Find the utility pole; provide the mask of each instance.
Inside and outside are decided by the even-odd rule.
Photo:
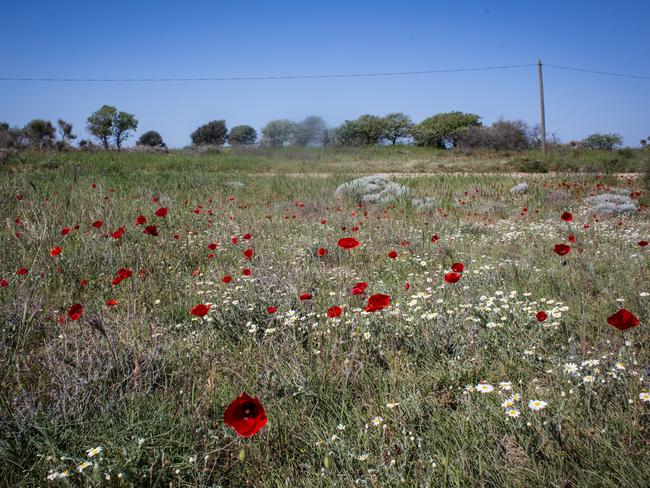
[[[537,59],[540,100],[541,126],[542,146],[543,154],[546,154],[547,150],[546,132],[545,121],[545,113],[544,94],[543,87],[542,64],[541,59]]]

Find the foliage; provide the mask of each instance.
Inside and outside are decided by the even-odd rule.
[[[480,116],[474,114],[455,111],[454,112],[440,113],[426,119],[416,125],[413,129],[413,138],[416,145],[423,146],[431,146],[441,148],[451,148],[455,146],[458,133],[463,130],[473,126],[480,126]]]
[[[209,145],[220,146],[224,145],[227,139],[228,133],[225,120],[214,120],[197,128],[191,135],[192,144],[199,146],[202,145]]]
[[[346,120],[336,129],[336,140],[339,145],[356,146],[372,145],[380,143],[386,136],[386,127],[385,120],[381,117],[367,114],[361,116],[355,120]]]
[[[582,140],[582,145],[590,149],[599,150],[611,150],[618,146],[621,146],[623,142],[623,138],[619,134],[613,133],[594,133]]]
[[[257,133],[255,129],[251,126],[247,125],[238,125],[231,129],[228,137],[228,141],[230,145],[235,146],[247,146],[255,144],[257,140]]]
[[[148,146],[152,147],[161,146],[161,147],[165,146],[164,142],[161,135],[155,130],[151,130],[142,134],[138,140],[137,145]]]
[[[390,113],[384,117],[384,138],[394,145],[400,140],[409,138],[414,125],[410,117],[400,112]]]
[[[103,145],[104,149],[108,150],[111,146],[111,139],[118,151],[122,146],[123,142],[130,137],[132,131],[137,129],[138,122],[133,114],[117,110],[114,106],[105,105],[89,116],[87,120],[87,131]]]
[[[456,134],[456,145],[462,149],[476,149],[487,148],[497,150],[523,150],[531,147],[531,130],[525,122],[521,121],[514,121],[500,120],[489,126],[471,126],[464,130],[460,131]]]
[[[294,140],[294,144],[298,146],[318,146],[322,145],[325,136],[327,132],[327,125],[323,118],[318,116],[308,116],[302,121],[296,124]]]
[[[262,129],[262,144],[274,147],[281,147],[293,144],[296,136],[297,126],[295,122],[287,119],[279,119],[268,122]]]
[[[56,131],[51,122],[41,119],[34,119],[25,126],[23,130],[24,135],[29,142],[29,146],[35,149],[41,150],[53,147],[55,142],[56,135]]]

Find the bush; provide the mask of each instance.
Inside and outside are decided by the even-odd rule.
[[[582,145],[590,149],[599,150],[612,150],[614,147],[622,145],[624,139],[619,134],[613,133],[604,134],[596,133],[588,136],[582,141]]]
[[[239,125],[232,128],[228,136],[228,141],[230,145],[235,146],[243,146],[256,144],[255,143],[257,139],[257,134],[256,130],[252,127],[248,125]]]
[[[196,129],[191,135],[192,143],[197,146],[204,145],[222,146],[226,142],[228,133],[225,121],[223,120],[214,120]]]
[[[164,147],[166,146],[161,136],[157,131],[153,130],[143,133],[137,142],[137,145],[142,146],[147,146],[154,147],[159,146]]]
[[[452,148],[456,145],[456,141],[459,133],[469,127],[481,125],[479,116],[475,114],[465,113],[454,111],[455,112],[440,113],[426,119],[416,125],[413,129],[413,138],[416,145],[423,146],[432,146],[442,148]]]
[[[271,120],[267,125],[262,128],[262,143],[274,147],[281,147],[293,144],[295,138],[297,127],[295,122],[285,119]]]
[[[50,121],[48,121],[41,119],[34,119],[27,124],[23,130],[25,136],[29,142],[30,147],[39,150],[52,147],[54,146],[56,130]]]
[[[346,120],[336,129],[336,141],[338,145],[355,146],[360,146],[378,144],[386,137],[386,124],[384,119],[378,116],[365,114],[354,120]]]
[[[497,150],[522,150],[531,147],[531,131],[526,123],[522,121],[514,121],[500,120],[488,127],[478,126],[471,126],[464,130],[460,131],[456,134],[456,145],[462,149],[478,149],[487,148]]]

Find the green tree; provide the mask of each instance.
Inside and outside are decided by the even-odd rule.
[[[23,130],[25,136],[29,142],[29,145],[33,148],[41,150],[50,147],[54,146],[56,130],[51,122],[41,119],[34,119],[25,126]]]
[[[582,140],[582,145],[590,149],[599,150],[611,150],[617,146],[621,146],[623,142],[623,138],[619,134],[613,133],[604,134],[598,133],[594,133]]]
[[[355,146],[359,146],[377,144],[386,137],[387,133],[385,120],[381,117],[367,114],[361,116],[355,120],[346,120],[337,128],[336,135],[337,143],[341,145]]]
[[[227,141],[228,133],[225,120],[214,120],[197,128],[191,135],[192,143],[195,145],[209,145],[222,146]]]
[[[473,126],[481,126],[479,115],[455,111],[453,112],[439,113],[422,121],[413,128],[413,136],[415,144],[421,146],[433,146],[441,148],[449,148],[455,146],[458,132]]]
[[[323,118],[318,116],[308,116],[300,123],[296,124],[294,144],[298,146],[314,146],[321,145],[325,134],[327,130],[327,125]]]
[[[410,137],[413,126],[413,123],[410,117],[400,112],[395,113],[390,113],[384,117],[384,126],[385,130],[384,137],[394,145],[396,144],[398,140]]]
[[[136,145],[142,146],[146,146],[155,147],[159,146],[161,147],[165,147],[165,144],[161,136],[158,132],[154,130],[150,130],[142,134],[138,140]]]
[[[266,124],[262,129],[262,143],[274,147],[281,147],[293,144],[295,139],[296,129],[296,123],[290,120],[284,119],[280,119],[276,120],[273,120]]]
[[[138,122],[134,115],[126,112],[118,111],[114,106],[104,105],[97,111],[87,118],[87,131],[94,137],[99,140],[107,151],[110,147],[110,143],[111,137],[117,149],[120,149],[124,141],[131,135],[131,131],[137,129]]]
[[[62,119],[57,119],[57,125],[59,130],[60,140],[56,145],[61,149],[68,148],[71,144],[72,140],[76,139],[76,135],[72,133],[73,128],[72,124]]]
[[[257,134],[256,130],[252,127],[248,125],[239,125],[232,128],[228,136],[228,141],[230,145],[235,146],[242,146],[255,144],[257,138]]]

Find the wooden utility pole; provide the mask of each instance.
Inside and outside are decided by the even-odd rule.
[[[539,88],[540,96],[541,122],[541,126],[542,146],[543,154],[546,154],[547,150],[546,132],[545,123],[545,113],[544,94],[543,87],[542,64],[541,59],[537,59],[538,70]]]

